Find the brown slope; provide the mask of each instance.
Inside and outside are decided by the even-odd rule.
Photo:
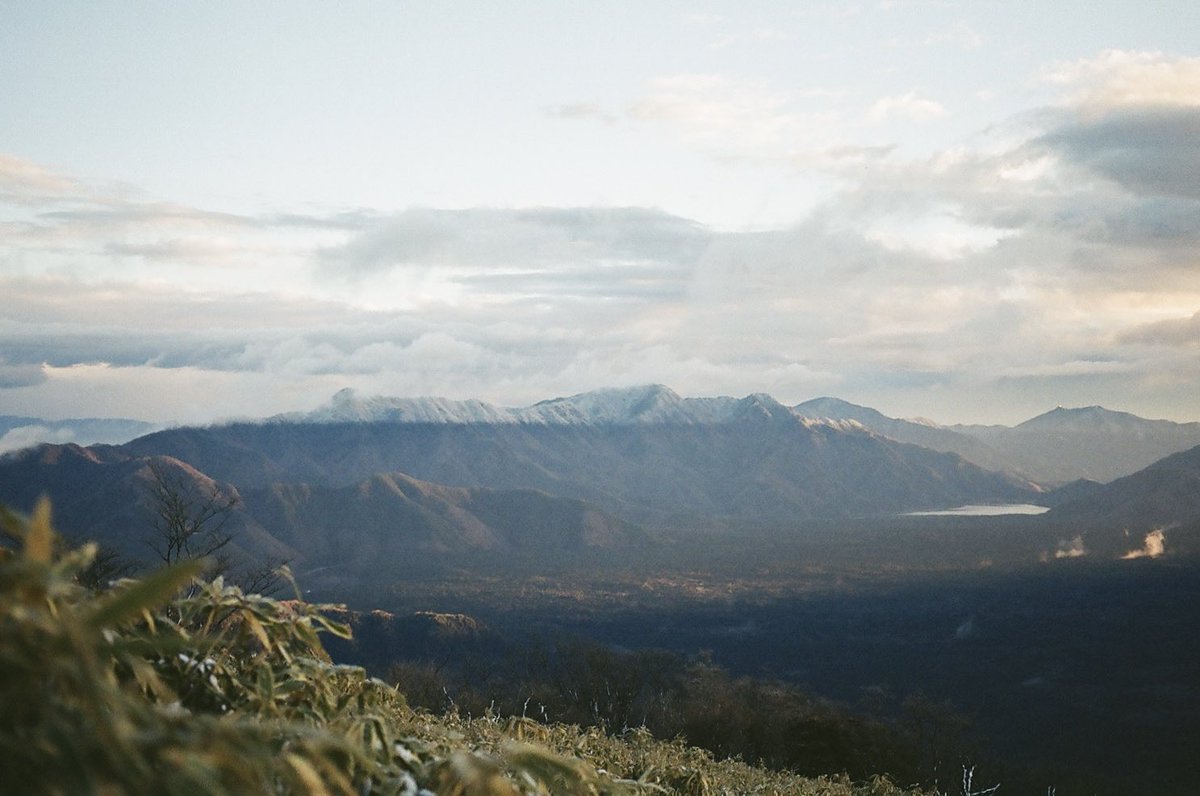
[[[297,552],[272,537],[245,511],[235,486],[218,482],[184,462],[169,456],[131,456],[119,449],[108,446],[81,447],[73,444],[61,445],[46,444],[0,457],[0,504],[27,513],[43,494],[51,500],[54,525],[68,539],[96,541],[150,567],[159,563],[151,544],[156,539],[154,502],[151,495],[157,468],[181,492],[197,501],[210,495],[237,501],[223,530],[234,536],[226,551],[236,560],[249,561],[295,557]]]
[[[248,511],[276,536],[303,551],[309,563],[353,567],[389,560],[405,563],[414,553],[437,554],[476,550],[513,551],[564,551],[625,546],[646,540],[640,528],[607,515],[580,500],[556,497],[533,490],[499,490],[446,486],[423,481],[398,473],[380,473],[354,485],[337,487],[300,484],[278,484],[244,493]]]

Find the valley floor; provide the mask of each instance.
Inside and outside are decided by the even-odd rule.
[[[728,540],[625,561],[618,555],[541,569],[530,562],[445,561],[435,576],[392,580],[386,592],[336,594],[354,604],[403,612],[415,610],[463,612],[477,618],[501,637],[537,640],[580,638],[617,650],[664,650],[686,659],[710,661],[732,676],[779,682],[901,726],[926,719],[963,735],[963,748],[1014,783],[1060,792],[1192,793],[1200,768],[1193,753],[1200,739],[1200,637],[1180,629],[1200,627],[1200,561],[1190,558],[1127,561],[1055,560],[1024,564],[987,562],[984,553],[1028,547],[1046,532],[1019,519],[984,526],[902,523],[910,538],[897,542],[895,523],[867,523],[846,536],[847,545],[830,549],[828,529],[816,528],[805,538],[761,548]],[[937,563],[923,557],[950,532],[961,542]],[[942,760],[940,766],[956,770],[966,760]],[[962,533],[975,533],[975,541],[962,545]]]

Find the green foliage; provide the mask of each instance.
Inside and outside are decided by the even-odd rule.
[[[504,722],[493,716],[467,720],[413,711],[399,692],[355,667],[332,665],[317,634],[348,635],[347,628],[327,616],[334,607],[272,600],[217,581],[196,581],[204,562],[187,562],[136,580],[125,580],[99,596],[77,582],[96,554],[93,545],[65,552],[51,530],[48,504],[41,504],[29,520],[0,512],[0,523],[16,548],[0,550],[0,758],[5,780],[35,794],[211,794],[246,793],[459,795],[600,794],[898,794],[903,792],[883,779],[856,786],[845,780],[807,779],[722,761],[680,742],[658,742],[641,730],[616,739],[600,731],[526,721]]]

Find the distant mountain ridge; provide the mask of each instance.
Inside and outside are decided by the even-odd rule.
[[[998,471],[1013,469],[1003,456],[975,437],[931,422],[891,418],[872,408],[857,405],[837,398],[822,397],[799,404],[792,409],[799,415],[816,420],[835,420],[855,422],[872,431],[899,441],[943,452],[954,453],[984,468]]]
[[[1182,423],[1141,418],[1130,413],[1091,406],[1079,408],[1058,407],[1011,428],[1002,426],[950,426],[952,430],[975,437],[997,453],[1009,468],[1042,483],[1065,483],[1081,479],[1106,482],[1134,473],[1165,457],[1200,444],[1200,422]]]
[[[763,392],[741,397],[683,397],[664,385],[653,384],[626,388],[610,388],[540,401],[525,407],[502,407],[479,400],[454,400],[437,397],[363,396],[351,389],[340,390],[327,403],[311,411],[285,413],[250,423],[271,425],[401,424],[434,426],[531,427],[598,427],[711,426],[755,420],[786,421],[792,417],[809,427],[825,426],[842,431],[864,430],[900,442],[959,456],[978,466],[1051,487],[1082,479],[1104,483],[1137,471],[1163,457],[1200,443],[1200,424],[1147,419],[1097,406],[1055,409],[1011,427],[999,425],[940,425],[931,421],[889,417],[878,410],[832,397],[821,397],[788,407]],[[39,426],[37,419],[0,417],[0,453],[42,441],[55,442],[121,442],[153,428],[137,421],[61,421],[62,426]],[[243,450],[237,456],[254,458],[256,452]]]
[[[942,426],[930,422],[892,418],[872,409],[827,396],[799,404],[792,410],[806,417],[858,422],[872,431],[905,442],[940,451],[953,452],[982,467],[993,470],[1013,472],[1041,484],[1063,484],[1081,479],[1106,482],[1135,472],[1166,456],[1200,444],[1200,424],[1145,419],[1127,412],[1109,410],[1099,406],[1065,408],[1061,406],[1012,427],[1000,425],[962,425]]]
[[[1054,485],[1082,479],[1106,482],[1132,473],[1169,454],[1200,444],[1200,424],[1152,420],[1098,406],[1075,408],[1059,407],[1015,426],[989,425],[940,425],[932,421],[892,418],[877,410],[832,397],[820,397],[789,407],[762,393],[742,397],[683,397],[665,386],[656,384],[627,388],[611,388],[541,401],[527,407],[501,407],[478,400],[459,401],[442,398],[364,397],[349,389],[338,392],[330,402],[310,412],[295,412],[267,418],[266,423],[390,423],[446,425],[589,426],[720,425],[754,418],[794,416],[807,424],[823,424],[847,431],[857,427],[901,442],[959,456],[985,469],[1010,473],[1038,483]]]
[[[1081,480],[1051,494],[1016,474],[985,469],[970,458],[1024,463],[1021,457],[1045,456],[1049,468],[1128,467],[1131,459],[1185,443],[1194,425],[1147,420],[1097,407],[1052,410],[1016,427],[946,427],[895,418],[832,397],[788,407],[762,393],[743,397],[683,398],[662,385],[595,391],[508,410],[479,401],[363,397],[345,390],[314,412],[277,416],[264,421],[162,430],[119,445],[46,445],[0,456],[0,501],[26,511],[41,492],[49,493],[66,530],[102,538],[126,550],[144,549],[150,467],[167,467],[192,489],[238,496],[233,524],[248,552],[328,564],[333,579],[400,560],[413,551],[436,555],[492,550],[552,555],[657,543],[702,530],[771,529],[785,534],[805,519],[872,516],[979,503],[1037,503],[1054,507],[1053,519],[1110,522],[1200,522],[1195,451],[1109,485]],[[1128,540],[1109,534],[1107,545],[1116,550]]]

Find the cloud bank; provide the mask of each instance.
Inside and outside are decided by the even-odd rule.
[[[947,420],[1017,420],[1059,403],[1106,403],[1183,418],[1200,382],[1200,254],[1200,59],[1115,51],[1054,67],[1043,76],[1060,100],[1000,122],[964,144],[917,158],[886,142],[841,144],[786,92],[716,76],[662,77],[621,110],[583,102],[547,110],[564,124],[664,126],[705,157],[759,162],[814,173],[836,187],[795,223],[768,229],[716,229],[658,208],[614,206],[378,210],[358,208],[240,214],[190,207],[84,181],[10,155],[0,157],[0,352],[0,399],[17,410],[79,415],[90,397],[155,392],[163,404],[152,420],[206,420],[219,413],[261,414],[313,406],[343,385],[376,392],[476,397],[511,405],[602,386],[663,382],[686,394],[770,392],[787,401],[834,393],[900,414],[924,414]],[[862,129],[900,117],[913,124],[951,112],[941,102],[915,91],[878,98],[851,118],[840,108],[833,130]],[[191,394],[207,375],[220,398]],[[957,30],[954,40],[968,47],[970,31]]]

